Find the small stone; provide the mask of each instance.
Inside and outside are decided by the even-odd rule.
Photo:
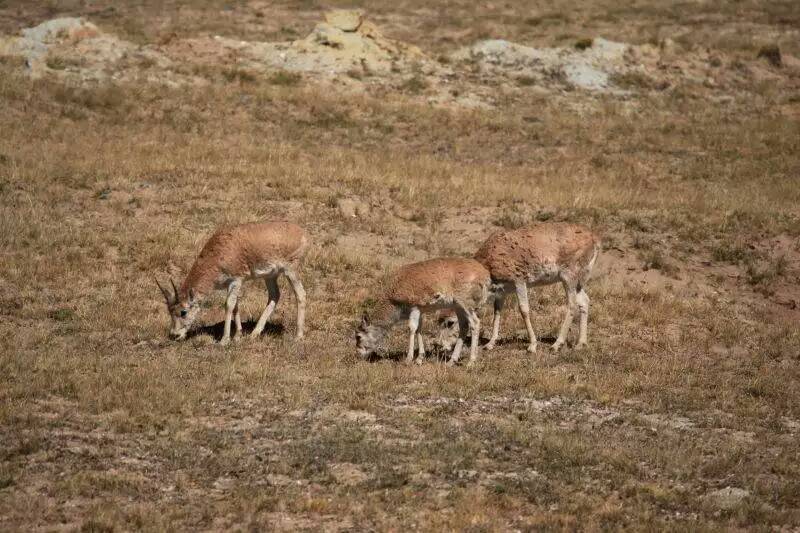
[[[334,10],[325,14],[326,23],[344,32],[356,32],[363,22],[363,12],[359,10]]]

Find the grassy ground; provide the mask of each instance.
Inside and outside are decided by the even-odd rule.
[[[344,96],[320,89],[310,81],[217,79],[206,87],[175,89],[126,85],[79,88],[22,78],[7,59],[0,69],[0,529],[308,529],[718,529],[800,527],[800,399],[796,393],[800,372],[800,209],[800,124],[792,94],[761,86],[754,97],[714,103],[697,92],[672,91],[628,99],[571,95],[580,105],[514,93],[503,107],[488,110],[436,109],[407,94]],[[593,304],[588,351],[528,355],[513,304],[505,319],[505,343],[473,369],[445,367],[435,361],[410,369],[390,358],[369,364],[356,358],[352,330],[389,269],[404,262],[442,254],[471,254],[492,229],[548,219],[586,223],[604,235],[605,253],[589,291]],[[152,275],[181,277],[212,229],[223,222],[289,218],[307,227],[315,240],[303,273],[310,299],[307,340],[295,343],[292,292],[286,290],[268,337],[220,348],[205,334],[179,345],[166,341],[167,315]],[[664,21],[714,32],[711,44],[734,54],[756,51],[762,34],[742,33],[745,44],[726,41],[742,19],[781,37],[800,15],[793,3],[726,2],[715,11],[703,4],[621,9],[599,2],[576,11],[490,7],[479,24],[520,41],[556,43],[580,21],[646,41]],[[373,7],[390,34],[432,49],[452,46],[424,29],[433,25],[470,43],[479,31],[466,21],[467,3],[433,16],[415,2]],[[133,2],[106,12],[92,2],[105,26],[146,41],[157,38],[147,21],[178,20],[178,3]],[[85,2],[0,2],[0,20],[6,31],[61,13],[83,14]],[[181,31],[237,34],[223,2],[195,2]],[[536,290],[535,327],[546,339],[554,335],[564,301],[560,289]],[[315,2],[280,5],[282,16],[263,24],[287,27],[295,14],[300,36],[321,15]],[[251,286],[246,296],[245,315],[254,316],[265,303],[262,287]],[[370,212],[346,218],[336,206],[341,198],[357,198]],[[218,297],[204,310],[203,323],[217,326],[223,317]],[[245,18],[269,8],[234,2],[231,9]],[[393,353],[404,348],[398,332]]]

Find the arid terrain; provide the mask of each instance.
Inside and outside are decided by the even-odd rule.
[[[800,5],[796,0],[655,1],[355,2],[208,0],[0,0],[0,530],[471,530],[799,530],[800,522]],[[588,349],[549,351],[563,312],[564,292],[557,285],[531,291],[533,323],[542,340],[537,355],[526,353],[525,329],[512,301],[505,310],[502,343],[472,368],[444,366],[435,352],[422,366],[403,365],[406,327],[398,327],[385,357],[367,362],[356,356],[354,331],[362,311],[373,309],[389,271],[403,263],[441,255],[471,255],[492,231],[549,220],[583,223],[603,236],[603,251],[588,290],[592,308]],[[181,279],[213,229],[224,223],[286,219],[306,227],[314,240],[301,271],[309,299],[305,340],[295,341],[294,299],[288,286],[263,338],[220,346],[223,294],[211,298],[200,319],[204,327],[184,343],[169,342],[166,307],[153,277]],[[245,329],[251,329],[266,300],[262,283],[245,285]],[[480,316],[487,337],[491,305]],[[437,333],[429,316],[424,332]]]

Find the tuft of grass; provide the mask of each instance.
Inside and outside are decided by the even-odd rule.
[[[223,70],[222,74],[225,80],[229,82],[248,83],[253,83],[257,81],[257,75],[251,71],[240,68],[231,68]]]
[[[56,321],[61,322],[65,322],[70,321],[75,319],[75,314],[74,310],[67,308],[60,308],[50,312],[50,318]]]
[[[504,210],[498,217],[493,220],[493,223],[498,226],[508,229],[516,229],[528,224],[528,217],[518,211],[510,210]]]
[[[734,241],[724,241],[719,243],[712,248],[712,258],[716,261],[724,262],[734,264],[739,264],[751,260],[754,255],[754,251],[746,246]]]
[[[582,38],[575,41],[574,48],[582,51],[592,47],[593,43],[593,38]]]
[[[81,61],[78,59],[64,56],[60,55],[47,55],[49,56],[45,59],[45,63],[48,68],[55,70],[64,70],[71,67],[77,67],[81,66]]]
[[[405,80],[400,86],[401,91],[413,94],[419,94],[425,91],[429,87],[429,83],[423,76],[419,74],[415,74],[415,75]]]
[[[646,270],[653,269],[658,270],[669,276],[674,276],[679,270],[679,268],[674,261],[670,260],[661,250],[654,248],[649,248],[643,256],[644,268]]]
[[[748,283],[752,285],[764,285],[774,281],[786,274],[788,262],[785,256],[781,255],[761,265],[754,261],[747,262],[746,271]]]
[[[272,85],[290,87],[298,86],[302,80],[302,76],[298,73],[281,70],[270,75],[266,80]]]
[[[772,66],[780,68],[783,64],[782,55],[779,46],[775,44],[769,44],[771,45],[766,45],[760,48],[757,55],[758,58],[767,60]]]
[[[667,82],[659,83],[648,75],[642,72],[632,70],[625,72],[618,72],[611,75],[610,79],[613,84],[623,89],[634,90],[665,90],[668,86]]]

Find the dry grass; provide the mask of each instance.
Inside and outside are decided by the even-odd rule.
[[[576,107],[506,94],[510,106],[485,111],[434,108],[413,94],[426,88],[410,82],[396,93],[351,98],[280,72],[265,80],[241,70],[215,71],[208,87],[175,90],[129,85],[82,88],[20,78],[13,64],[1,62],[0,84],[0,381],[0,528],[173,529],[273,528],[278,529],[726,529],[800,526],[797,434],[800,430],[798,310],[800,194],[793,178],[800,169],[800,127],[796,119],[777,110],[785,94],[717,105],[696,95],[654,91],[635,103],[599,97]],[[368,364],[355,358],[351,329],[393,265],[438,254],[470,254],[492,229],[547,219],[587,223],[604,234],[606,253],[590,292],[593,303],[589,350],[528,356],[512,306],[504,319],[505,343],[472,370],[431,363],[410,369],[390,359]],[[316,241],[303,272],[309,294],[308,339],[294,343],[293,298],[285,292],[270,336],[222,349],[206,334],[177,345],[166,341],[166,314],[152,275],[184,273],[204,240],[219,223],[275,218],[291,219],[307,227]],[[603,10],[600,3],[575,15],[490,13],[489,23],[537,41],[568,33],[586,17],[614,17],[599,24],[647,34],[657,20],[699,17],[704,6]],[[535,327],[547,341],[558,325],[563,297],[557,287],[536,291]],[[224,15],[189,18],[182,32],[234,30],[222,1],[195,4],[190,13]],[[107,13],[105,24],[123,27],[139,13],[155,14],[149,1]],[[371,204],[370,215],[344,219],[335,199],[353,196]],[[797,16],[796,9],[779,1],[757,17],[778,27]],[[713,491],[729,486],[744,489],[749,495],[728,509],[714,502]],[[34,2],[20,16],[0,1],[4,27],[58,4]],[[417,4],[392,5],[420,41]],[[295,2],[282,8],[304,22],[319,13],[317,4]],[[263,290],[251,287],[244,310],[250,317],[263,306]],[[474,5],[457,4],[446,27],[457,28]],[[216,298],[202,316],[206,324],[218,324],[223,315]],[[288,20],[238,14],[254,24],[287,24]],[[149,24],[127,27],[151,41]],[[740,2],[737,9],[750,12],[758,3]],[[732,17],[733,4],[724,4],[720,16]],[[378,19],[393,11],[377,4]],[[175,11],[167,2],[159,17]]]

